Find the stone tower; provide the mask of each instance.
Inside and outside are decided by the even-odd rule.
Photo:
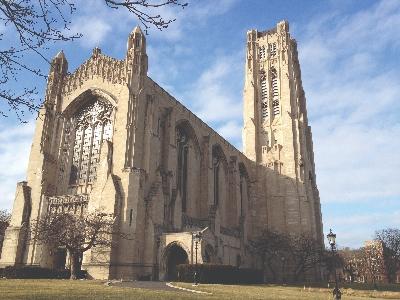
[[[308,124],[305,95],[303,90],[296,41],[290,37],[288,21],[280,21],[274,29],[261,32],[253,30],[247,32],[247,50],[244,95],[244,118],[243,141],[244,154],[259,165],[266,167],[281,175],[283,184],[280,189],[272,189],[267,187],[274,184],[267,177],[267,186],[265,193],[270,206],[267,210],[271,211],[277,205],[282,208],[284,213],[281,217],[272,216],[268,219],[267,215],[265,222],[277,229],[292,232],[312,232],[315,238],[322,239],[322,231],[319,196],[315,181],[315,172],[311,128]]]

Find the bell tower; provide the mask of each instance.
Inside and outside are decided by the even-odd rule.
[[[287,224],[292,224],[295,228],[302,224],[303,230],[311,231],[317,239],[322,237],[322,228],[319,195],[315,180],[315,170],[311,128],[308,124],[305,93],[302,86],[300,66],[298,61],[297,42],[290,36],[288,21],[280,21],[276,27],[265,31],[250,30],[247,34],[247,44],[244,95],[244,110],[243,151],[246,156],[260,165],[268,168],[280,174],[290,183],[283,189],[284,193],[276,192],[271,198],[283,196],[286,209],[285,219]]]
[[[264,165],[292,178],[300,177],[300,170],[308,160],[311,168],[313,165],[313,154],[311,140],[311,129],[308,125],[305,96],[302,86],[300,68],[297,53],[297,45],[295,40],[290,37],[289,30],[289,25],[287,21],[280,21],[274,29],[261,32],[252,30],[247,33],[247,52],[244,94],[244,116],[243,145],[246,156],[258,163]]]

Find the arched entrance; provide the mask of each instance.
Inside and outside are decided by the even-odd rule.
[[[188,255],[186,252],[182,247],[177,244],[171,244],[166,251],[166,279],[169,280],[176,280],[177,278],[177,265],[182,264],[186,264],[190,261],[188,259]]]

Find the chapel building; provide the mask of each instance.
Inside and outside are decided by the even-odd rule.
[[[99,209],[114,215],[120,231],[128,233],[134,238],[117,240],[117,246],[84,252],[82,267],[94,278],[101,279],[120,278],[135,279],[149,276],[153,279],[173,279],[177,263],[194,263],[195,251],[192,233],[204,231],[198,250],[198,263],[217,263],[257,268],[259,262],[248,243],[266,229],[293,234],[308,233],[323,246],[323,236],[319,194],[317,189],[311,128],[308,124],[305,95],[303,90],[296,41],[290,37],[288,22],[280,21],[275,28],[265,31],[250,30],[247,34],[245,64],[243,152],[239,151],[149,77],[145,36],[138,26],[129,34],[126,56],[122,61],[104,55],[99,48],[95,48],[90,58],[72,73],[68,73],[68,62],[62,51],[52,60],[44,103],[36,123],[26,180],[17,184],[11,222],[5,234],[0,261],[0,266],[13,265],[36,265],[55,268],[65,265],[65,249],[55,251],[28,238],[29,226],[36,219],[61,210],[77,213]],[[316,278],[321,270],[315,270]]]

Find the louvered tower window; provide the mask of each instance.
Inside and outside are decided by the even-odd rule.
[[[265,75],[261,75],[260,86],[261,84],[261,109],[262,119],[263,121],[267,118],[269,114],[268,107],[268,84],[267,79]]]
[[[269,46],[269,50],[271,57],[277,56],[276,55],[277,51],[276,44],[277,43],[270,43]]]
[[[278,82],[277,73],[276,69],[272,69],[271,71],[272,85],[272,101],[273,113],[274,115],[278,115],[280,112],[279,101]]]
[[[259,58],[261,59],[265,59],[266,55],[266,51],[265,46],[261,46],[259,49]]]

